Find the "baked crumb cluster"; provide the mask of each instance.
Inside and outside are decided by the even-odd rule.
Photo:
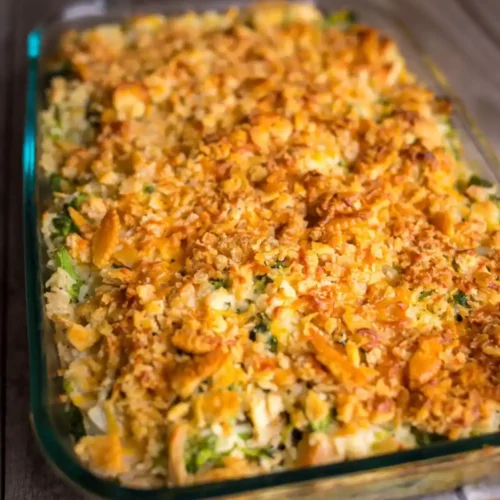
[[[500,331],[500,208],[494,185],[467,171],[449,119],[452,105],[417,83],[393,41],[371,28],[354,23],[348,11],[325,16],[309,4],[270,3],[244,9],[166,17],[154,14],[64,35],[47,92],[47,105],[41,113],[40,162],[52,187],[53,200],[42,219],[52,275],[47,283],[46,306],[59,346],[66,403],[72,416],[76,454],[94,472],[132,486],[184,485],[346,460],[416,447],[437,439],[455,439],[498,430]]]

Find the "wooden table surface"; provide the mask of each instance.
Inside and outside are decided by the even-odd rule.
[[[2,497],[9,500],[78,498],[67,485],[57,478],[42,457],[33,438],[29,425],[28,353],[25,312],[22,237],[21,184],[21,152],[23,128],[25,76],[25,39],[27,32],[50,12],[69,2],[63,0],[0,0],[0,148],[2,176],[0,183],[0,211],[6,215],[0,218],[0,298],[1,342],[0,402],[1,486]],[[452,83],[456,91],[485,132],[496,151],[500,156],[500,0],[373,0],[373,4],[383,6],[400,16],[418,35],[421,43],[433,56],[434,60]],[[434,497],[443,500],[482,500],[500,498],[500,473],[496,483],[494,478],[480,485],[473,485]]]

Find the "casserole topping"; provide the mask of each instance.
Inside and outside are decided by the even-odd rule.
[[[46,306],[58,343],[66,402],[75,418],[75,452],[92,471],[132,486],[184,485],[346,460],[420,446],[436,439],[455,439],[498,430],[500,335],[500,204],[494,185],[468,172],[450,120],[451,104],[418,84],[392,40],[354,21],[347,11],[325,17],[310,4],[270,3],[245,9],[165,17],[152,14],[63,36],[57,70],[47,89],[47,106],[41,114],[41,164],[50,182],[54,197],[42,220],[52,275],[47,283]]]

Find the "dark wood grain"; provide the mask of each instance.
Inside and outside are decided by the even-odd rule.
[[[485,33],[479,20],[479,15],[485,19],[496,19],[497,31],[500,26],[500,2],[496,0],[487,1],[463,0],[442,0],[438,1],[428,0],[407,0],[395,2],[388,0],[384,2],[398,13],[418,36],[420,42],[446,76],[472,116],[479,123],[498,154],[500,153],[500,138],[498,134],[498,119],[500,108],[500,47]],[[464,3],[469,7],[467,12],[463,7]],[[492,27],[494,22],[490,21]]]
[[[7,258],[6,246],[2,244],[0,248],[0,316],[1,320],[0,355],[0,472],[0,496],[5,490],[5,428],[5,411],[6,407],[5,394],[5,384],[1,382],[5,380],[6,368],[5,362],[6,356],[5,314],[6,304],[5,296],[7,291],[6,280]],[[11,12],[11,5],[4,3],[0,3],[0,68],[7,68],[12,61],[9,55],[9,49],[12,43],[12,36],[8,28],[7,20]],[[9,107],[9,95],[12,88],[7,74],[3,71],[0,76],[0,122],[0,151],[4,150],[9,140],[7,121],[1,118],[7,116]],[[8,169],[4,167],[0,184],[0,214],[6,214],[8,201],[6,195],[8,183]],[[7,235],[7,220],[5,216],[0,218],[0,241],[5,243]]]
[[[50,10],[59,8],[63,2],[51,1],[7,1],[12,13],[4,19],[9,21],[10,45],[7,51],[11,58],[8,77],[11,92],[7,97],[8,111],[4,116],[8,117],[7,127],[9,131],[4,151],[4,167],[8,178],[5,183],[8,187],[7,200],[7,253],[6,280],[8,304],[4,320],[3,334],[6,341],[7,358],[5,382],[6,386],[5,441],[5,498],[12,500],[41,499],[67,499],[76,497],[69,487],[57,478],[42,457],[34,440],[29,424],[28,348],[27,344],[22,236],[22,207],[21,203],[22,175],[21,163],[26,79],[26,36],[30,29],[48,14]]]
[[[0,247],[0,316],[2,320],[2,339],[0,346],[2,365],[0,392],[2,407],[0,414],[0,439],[3,451],[0,460],[5,498],[12,500],[77,498],[70,488],[57,478],[41,456],[29,427],[29,407],[28,364],[22,251],[21,168],[21,154],[24,106],[25,72],[25,38],[30,28],[46,16],[48,12],[63,5],[66,0],[2,0],[0,4],[0,123],[0,151],[3,156],[0,189],[0,206],[4,217],[0,217],[0,233],[3,243]],[[422,44],[449,79],[472,115],[480,124],[496,151],[500,155],[500,137],[498,131],[500,104],[500,0],[373,0],[374,4],[379,5],[397,14],[413,29]],[[439,498],[448,500],[462,498],[477,498],[476,493],[482,493],[481,498],[499,498],[500,490],[493,481],[482,490],[468,487],[456,494],[452,492]]]

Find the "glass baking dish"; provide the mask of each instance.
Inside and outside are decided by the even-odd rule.
[[[407,497],[456,487],[495,472],[500,465],[500,432],[462,440],[431,444],[422,448],[363,459],[230,481],[185,487],[137,490],[121,486],[115,482],[97,477],[82,466],[72,451],[66,414],[57,396],[62,392],[62,380],[57,376],[58,362],[55,341],[44,310],[43,297],[46,257],[42,244],[40,221],[48,196],[46,183],[37,180],[37,114],[42,105],[43,67],[61,33],[70,28],[79,29],[97,24],[121,19],[134,14],[154,11],[173,14],[185,10],[221,9],[230,5],[242,5],[249,2],[238,0],[194,0],[180,5],[176,2],[138,2],[97,0],[70,5],[29,34],[27,47],[29,64],[28,71],[27,106],[23,167],[24,177],[24,229],[28,326],[30,353],[31,423],[41,449],[58,474],[87,494],[108,498],[134,498],[153,499],[222,497],[249,498],[256,490],[265,499],[290,497],[319,498],[327,494],[340,498],[386,499]],[[455,103],[452,122],[461,137],[465,157],[473,168],[492,181],[500,182],[500,165],[487,141],[470,119],[443,77],[420,48],[406,27],[386,11],[373,7],[369,0],[317,0],[317,5],[326,12],[346,7],[354,10],[361,22],[376,27],[396,41],[413,72],[437,94],[446,95]]]

